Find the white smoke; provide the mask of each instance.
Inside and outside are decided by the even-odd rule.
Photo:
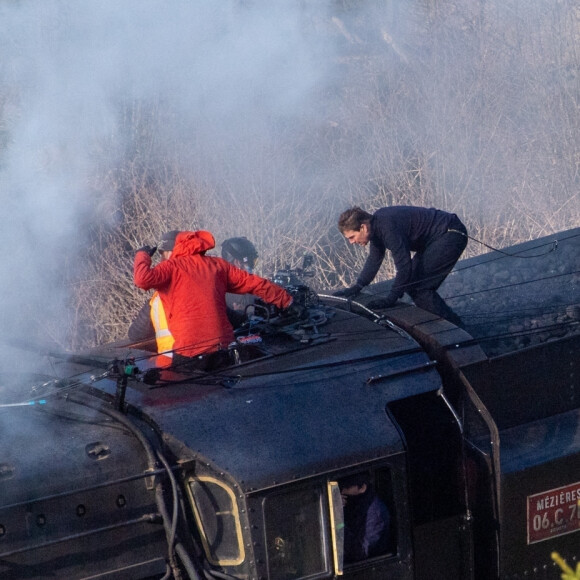
[[[83,228],[99,201],[92,198],[92,183],[101,143],[113,144],[107,153],[110,164],[125,145],[118,115],[123,103],[133,100],[159,102],[179,120],[168,132],[179,126],[181,133],[161,136],[175,141],[193,132],[209,154],[246,150],[268,131],[266,119],[298,110],[321,76],[314,65],[315,49],[305,41],[298,4],[278,1],[243,2],[128,0],[75,1],[33,0],[4,4],[0,9],[0,137],[5,142],[0,152],[0,193],[4,215],[0,239],[4,249],[1,270],[5,283],[0,316],[6,335],[26,336],[38,333],[37,322],[52,313],[56,340],[60,315],[67,302],[67,289],[62,287],[63,267],[73,261],[83,242]],[[241,157],[231,164],[245,165]],[[45,335],[50,340],[50,323]]]
[[[578,26],[573,0],[553,4],[544,0],[429,4],[392,0],[306,2],[286,0],[24,0],[0,4],[0,193],[4,214],[0,240],[4,250],[0,269],[4,285],[0,319],[6,337],[41,336],[58,341],[62,319],[75,320],[68,308],[69,289],[62,285],[64,268],[73,268],[84,243],[87,220],[101,219],[94,180],[102,163],[113,172],[119,165],[138,125],[123,119],[124,104],[143,103],[162,110],[153,143],[170,144],[192,171],[203,164],[235,177],[233,190],[267,166],[274,189],[284,195],[285,185],[321,198],[319,189],[362,204],[383,186],[426,195],[425,201],[459,213],[468,221],[500,217],[505,208],[527,211],[529,199],[550,215],[561,216],[577,191],[577,105],[574,100],[578,63],[573,48]],[[303,129],[299,142],[281,143],[278,155],[262,159],[269,145]],[[295,168],[278,177],[277,164]],[[333,199],[326,200],[325,213],[334,212]],[[107,199],[108,213],[113,216],[115,200]],[[289,217],[299,223],[304,214]]]

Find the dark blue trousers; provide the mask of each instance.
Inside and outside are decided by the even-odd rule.
[[[438,315],[459,326],[463,326],[461,319],[446,303],[436,291],[454,267],[465,248],[468,240],[466,230],[457,228],[458,231],[449,231],[428,244],[422,252],[416,252],[412,259],[412,282],[406,290],[418,307]]]

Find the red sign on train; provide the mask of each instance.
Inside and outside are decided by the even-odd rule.
[[[580,530],[580,482],[532,495],[527,497],[527,543],[531,544],[574,532]]]

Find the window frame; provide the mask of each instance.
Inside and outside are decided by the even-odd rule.
[[[250,494],[248,506],[250,512],[253,504],[259,519],[253,522],[259,524],[261,537],[257,540],[264,550],[262,568],[264,578],[271,578],[271,570],[268,549],[269,533],[266,514],[266,503],[273,500],[277,496],[309,489],[318,493],[321,511],[321,539],[320,554],[324,557],[326,570],[309,575],[296,576],[296,580],[338,577],[349,577],[353,574],[360,574],[363,569],[380,567],[386,570],[399,567],[407,558],[401,554],[408,554],[411,549],[410,539],[411,535],[406,469],[406,455],[402,453],[390,457],[383,461],[349,466],[341,470],[325,473],[308,479],[285,484],[279,487]],[[368,472],[379,496],[386,503],[391,519],[390,526],[391,536],[387,552],[358,561],[346,563],[339,557],[342,550],[338,547],[339,535],[332,527],[340,523],[340,516],[334,517],[332,511],[339,499],[337,495],[332,501],[331,483],[360,472]]]
[[[241,564],[246,560],[245,548],[240,517],[240,511],[235,494],[231,488],[224,482],[214,477],[206,475],[190,476],[187,480],[186,486],[195,521],[198,529],[205,554],[209,562],[214,565],[225,566],[236,566]],[[228,512],[233,516],[235,524],[234,526],[238,549],[239,556],[234,559],[221,559],[216,557],[211,548],[201,513],[196,501],[195,494],[192,488],[192,484],[197,482],[213,484],[225,491],[231,501],[232,511]]]

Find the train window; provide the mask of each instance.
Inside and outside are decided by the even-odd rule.
[[[199,528],[203,545],[208,559],[212,564],[227,565],[236,565],[242,563],[245,557],[238,509],[233,491],[223,483],[211,477],[199,477],[189,481],[190,498],[192,502],[195,518]]]
[[[385,469],[372,473],[367,471],[354,473],[339,479],[336,483],[340,490],[343,509],[343,556],[345,565],[392,553],[396,541],[394,534],[392,507],[392,497],[390,471]]]
[[[285,580],[312,577],[327,571],[328,565],[325,550],[325,527],[323,523],[322,493],[321,488],[296,490],[286,493],[273,495],[266,498],[264,504],[269,580]]]

